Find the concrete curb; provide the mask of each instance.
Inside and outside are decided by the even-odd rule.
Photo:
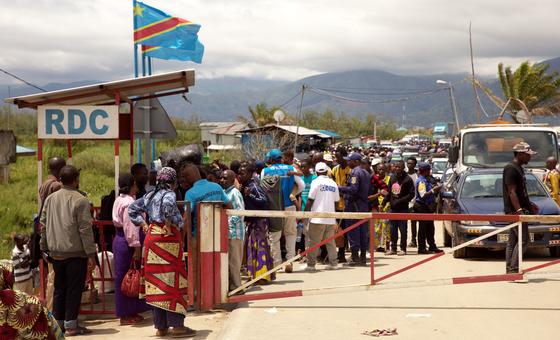
[[[244,324],[248,318],[249,310],[249,302],[243,302],[238,304],[236,308],[230,312],[228,317],[224,325],[222,326],[220,331],[217,335],[217,339],[228,339],[226,340],[245,339],[241,333],[244,328],[245,330]]]

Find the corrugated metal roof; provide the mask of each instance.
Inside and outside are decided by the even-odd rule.
[[[331,138],[331,136],[324,134],[319,131],[310,129],[300,126],[299,127],[291,125],[283,125],[269,124],[264,126],[255,128],[245,129],[238,132],[249,132],[274,128],[278,128],[287,131],[291,133],[296,134],[296,133],[301,136],[316,136],[322,138]]]
[[[222,126],[215,129],[209,131],[209,133],[213,134],[226,135],[234,135],[238,133],[242,130],[246,128],[248,124],[240,122],[234,122],[224,126]]]
[[[121,102],[128,100],[136,100],[140,97],[152,94],[159,96],[188,92],[188,87],[195,84],[195,70],[183,70],[162,74],[103,83],[30,95],[5,99],[6,103],[14,104],[21,108],[36,108],[40,105],[54,104],[65,105],[86,105],[109,104],[115,103],[115,93],[120,93]]]

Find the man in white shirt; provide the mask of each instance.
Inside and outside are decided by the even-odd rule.
[[[318,177],[312,182],[305,210],[316,212],[335,212],[335,205],[340,198],[337,184],[327,176],[329,167],[323,162],[316,163],[315,170]],[[335,234],[335,230],[336,218],[311,218],[309,226],[309,231],[308,235],[310,240],[309,245],[311,247]],[[326,244],[329,262],[327,269],[336,269],[338,263],[336,247],[334,239]],[[307,266],[306,271],[316,271],[315,266],[319,249],[315,249],[307,254]]]

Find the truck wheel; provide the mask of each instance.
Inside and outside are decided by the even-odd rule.
[[[560,247],[551,247],[549,248],[550,256],[554,258],[559,257],[560,257]]]
[[[451,237],[445,228],[444,226],[443,229],[443,241],[444,247],[451,247],[452,243],[452,241]]]
[[[467,247],[463,247],[465,248],[462,248],[453,252],[453,257],[456,258],[466,258],[467,256]],[[451,238],[452,242],[452,247],[458,246],[459,244],[456,236],[454,236]]]

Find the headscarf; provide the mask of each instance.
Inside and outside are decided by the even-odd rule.
[[[157,174],[156,178],[158,183],[162,183],[168,184],[175,183],[177,180],[177,175],[176,170],[170,167],[163,167]]]

